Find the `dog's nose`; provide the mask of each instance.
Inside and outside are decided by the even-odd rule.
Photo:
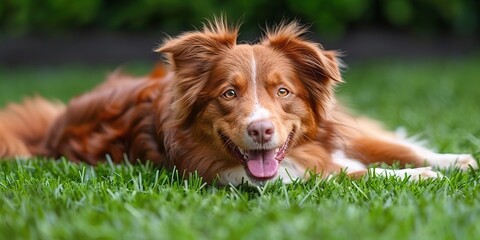
[[[253,140],[254,141],[258,143],[265,143],[271,140],[271,139],[275,132],[275,129],[273,123],[269,121],[265,120],[260,120],[262,121],[257,121],[250,123],[247,129],[249,135]]]

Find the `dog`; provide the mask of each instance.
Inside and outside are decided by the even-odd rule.
[[[91,91],[73,99],[66,105],[36,97],[25,100],[22,104],[11,104],[0,113],[0,158],[39,156],[58,158],[64,156],[73,161],[94,164],[107,159],[120,164],[126,159],[132,162],[150,161],[157,166],[186,173],[197,172],[205,182],[224,185],[248,182],[258,186],[279,178],[286,183],[311,177],[313,173],[326,177],[343,172],[355,178],[370,174],[412,179],[442,177],[435,168],[457,167],[463,170],[479,167],[471,154],[442,154],[436,153],[398,134],[383,129],[380,123],[365,117],[351,115],[335,98],[334,87],[342,82],[341,67],[337,52],[326,50],[319,44],[305,38],[306,29],[296,22],[284,23],[265,31],[264,36],[255,44],[237,44],[238,26],[231,26],[221,18],[205,23],[203,29],[184,33],[174,38],[166,39],[156,51],[166,57],[168,66],[159,66],[147,77],[132,77],[116,71],[106,81]],[[404,169],[368,168],[369,164],[398,164]]]

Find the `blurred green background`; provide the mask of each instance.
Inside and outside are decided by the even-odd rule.
[[[320,0],[279,0],[275,1],[259,0],[228,1],[220,0],[178,0],[83,0],[79,1],[63,0],[2,0],[0,7],[0,26],[6,34],[24,34],[32,32],[54,34],[89,29],[99,29],[113,31],[148,31],[155,29],[172,32],[189,28],[193,25],[197,25],[207,17],[223,12],[235,20],[244,16],[246,29],[256,28],[259,24],[278,21],[283,18],[299,18],[308,23],[313,22],[315,30],[329,37],[339,37],[349,30],[369,26],[378,26],[411,31],[423,34],[431,34],[447,32],[460,35],[466,35],[475,34],[479,29],[480,20],[478,16],[480,10],[478,1],[474,0]]]
[[[274,1],[260,0],[227,1],[221,0],[85,0],[78,1],[63,0],[0,0],[0,66],[47,65],[55,65],[68,63],[97,64],[101,63],[120,64],[134,60],[158,60],[159,57],[152,53],[152,49],[159,44],[166,35],[175,35],[180,32],[200,27],[201,23],[215,15],[226,14],[232,22],[243,21],[240,37],[241,41],[255,41],[261,33],[261,28],[277,23],[283,19],[296,19],[311,26],[312,38],[321,42],[326,48],[344,50],[347,59],[358,59],[386,57],[449,56],[461,56],[478,53],[480,38],[480,2],[476,0],[281,0]]]

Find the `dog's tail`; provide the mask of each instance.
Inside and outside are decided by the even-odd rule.
[[[63,103],[50,101],[40,97],[33,97],[24,100],[22,104],[9,104],[5,109],[0,111],[0,159],[17,156],[23,156],[21,157],[36,155],[43,152],[43,140],[54,122],[65,110]]]

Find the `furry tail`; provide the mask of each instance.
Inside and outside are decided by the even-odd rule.
[[[19,156],[29,156],[36,155],[43,152],[43,139],[48,132],[51,124],[65,111],[65,106],[59,102],[52,102],[40,97],[33,97],[24,100],[22,104],[9,104],[5,109],[0,111],[0,158]]]

